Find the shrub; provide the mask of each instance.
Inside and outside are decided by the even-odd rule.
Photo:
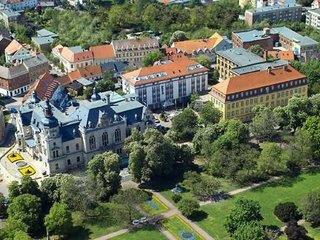
[[[182,198],[183,197],[179,194],[173,194],[173,196],[171,197],[173,201],[173,202],[178,203]]]
[[[184,216],[188,217],[188,218],[192,216],[200,207],[199,203],[195,200],[190,198],[184,198],[186,199],[181,199],[178,205],[178,208]]]
[[[297,206],[292,202],[287,202],[283,203],[280,203],[276,206],[274,210],[274,214],[280,221],[284,222],[288,222],[293,220],[298,221],[300,218],[301,220],[301,215],[298,211]]]

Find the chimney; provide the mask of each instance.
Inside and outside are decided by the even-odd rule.
[[[288,69],[288,65],[284,65],[283,68],[284,71],[287,71]]]
[[[106,97],[107,104],[110,104],[110,94],[107,94]]]
[[[271,67],[269,67],[267,69],[269,75],[271,72]]]

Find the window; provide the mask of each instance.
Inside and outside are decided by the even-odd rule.
[[[120,129],[116,129],[114,135],[115,133],[115,142],[117,143],[121,141],[121,130]]]
[[[71,165],[71,160],[69,158],[67,161],[68,166],[69,165]]]
[[[78,152],[79,148],[79,143],[76,143],[76,149]]]
[[[78,156],[77,158],[77,162],[80,162],[80,157]]]
[[[59,168],[59,164],[57,162],[55,165],[55,169],[58,170]]]
[[[108,133],[106,132],[105,131],[102,135],[102,143],[105,148],[107,146],[109,142],[108,141]]]
[[[89,146],[90,150],[94,150],[96,147],[96,143],[94,135],[93,137],[92,135],[89,139]]]
[[[69,146],[66,146],[66,153],[69,153],[70,151]]]

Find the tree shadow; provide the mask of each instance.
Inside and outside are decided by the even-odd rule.
[[[197,211],[190,216],[190,220],[197,222],[201,221],[207,218],[208,217],[208,213],[206,213],[206,212],[202,210],[199,210]]]
[[[91,238],[89,237],[91,233],[90,230],[82,226],[74,226],[71,231],[70,234],[67,239],[70,240],[87,240]]]

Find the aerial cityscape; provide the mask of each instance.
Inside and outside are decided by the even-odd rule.
[[[108,240],[320,240],[320,0],[0,0],[0,240]]]

